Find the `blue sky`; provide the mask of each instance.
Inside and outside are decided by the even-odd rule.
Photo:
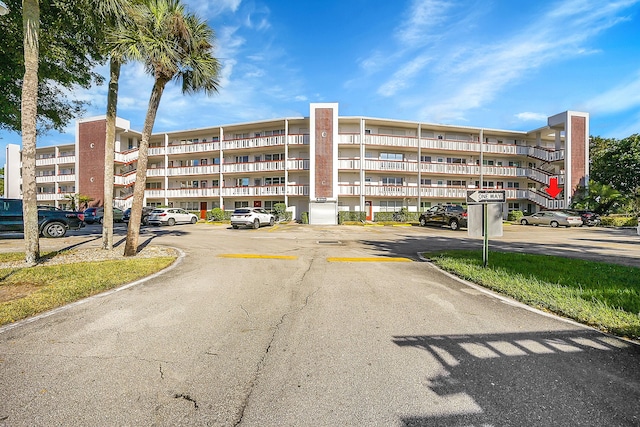
[[[585,0],[534,1],[490,0],[305,0],[184,0],[190,10],[207,19],[217,35],[215,54],[222,62],[220,93],[210,98],[203,95],[183,96],[177,86],[170,83],[165,90],[153,132],[177,130],[293,116],[309,116],[309,102],[339,102],[339,115],[376,117],[503,129],[530,130],[546,125],[546,117],[567,110],[590,112],[590,134],[619,139],[640,132],[640,0],[599,1]],[[118,115],[130,121],[134,130],[142,129],[152,82],[138,64],[127,64],[121,75]],[[72,96],[93,102],[84,117],[104,115],[107,89],[105,85],[75,92]],[[75,123],[70,123],[66,132],[39,136],[38,146],[74,142]],[[8,143],[21,144],[20,134],[2,132],[0,136],[0,165],[4,163],[4,146]],[[106,75],[107,66],[98,70]]]

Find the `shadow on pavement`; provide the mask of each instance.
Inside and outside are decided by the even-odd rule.
[[[492,334],[485,335],[397,336],[392,341],[400,347],[412,347],[424,350],[442,366],[441,375],[426,379],[426,385],[440,404],[428,406],[428,413],[402,418],[403,426],[519,426],[523,425],[552,426],[564,425],[573,426],[640,425],[640,415],[640,346],[591,331],[571,331]]]

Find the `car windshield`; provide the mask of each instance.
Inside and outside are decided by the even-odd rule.
[[[237,209],[232,213],[235,214],[247,214],[251,212],[250,209]]]

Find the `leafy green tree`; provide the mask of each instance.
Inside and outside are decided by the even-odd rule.
[[[149,0],[143,4],[134,6],[135,12],[131,15],[135,25],[120,25],[109,38],[110,52],[124,59],[143,62],[147,74],[153,75],[155,79],[141,136],[131,212],[124,253],[125,256],[133,256],[137,253],[140,223],[146,180],[149,140],[162,94],[167,83],[172,80],[180,81],[183,93],[188,94],[203,91],[210,95],[218,92],[220,63],[212,54],[214,32],[201,18],[185,11],[184,6],[177,0]]]
[[[594,180],[608,185],[627,196],[637,195],[640,190],[640,134],[635,134],[627,138],[620,140],[607,140],[606,145],[602,148],[598,148],[596,152],[592,154],[592,161],[590,167],[590,178]]]
[[[574,200],[572,204],[574,208],[579,209],[590,210],[601,215],[606,215],[614,212],[625,204],[626,200],[625,196],[611,186],[590,180],[588,187],[579,188],[574,197]]]
[[[0,88],[0,129],[18,132],[22,131],[21,110],[23,77],[25,72],[25,58],[23,52],[23,11],[29,11],[32,4],[37,3],[39,8],[39,20],[38,49],[39,61],[37,91],[37,132],[42,133],[52,129],[62,131],[68,123],[82,112],[87,102],[70,99],[69,95],[75,87],[88,88],[94,82],[102,82],[102,77],[93,71],[102,58],[99,48],[102,28],[93,18],[92,11],[88,0],[50,0],[41,3],[30,1],[23,5],[22,0],[3,0],[11,12],[0,19]]]

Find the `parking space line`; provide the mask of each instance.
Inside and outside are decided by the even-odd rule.
[[[326,259],[329,262],[413,262],[411,259],[399,257],[330,257]]]
[[[277,255],[255,254],[220,254],[216,257],[223,258],[241,258],[248,259],[246,258],[255,259],[274,259],[291,260],[295,260],[299,258],[297,256]]]

